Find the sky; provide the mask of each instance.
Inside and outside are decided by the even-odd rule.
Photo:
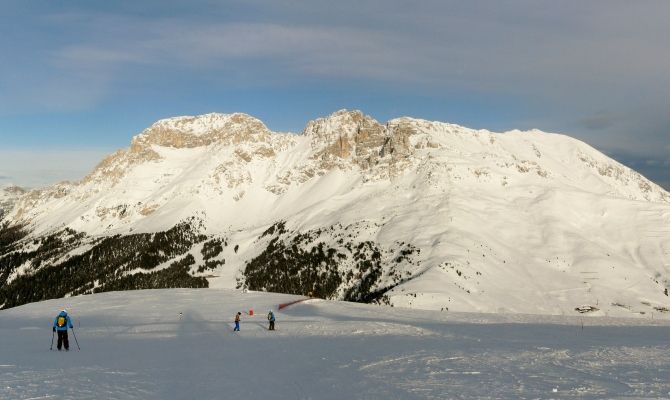
[[[262,120],[271,130],[301,132],[307,121],[343,108],[359,109],[382,122],[403,115],[498,131],[535,128],[577,137],[670,190],[670,23],[670,1],[502,0],[498,1],[404,0],[293,0],[185,1],[163,0],[96,2],[85,0],[3,0],[0,10],[0,186],[10,183],[33,187],[82,178],[105,155],[129,145],[131,138],[160,118],[216,112],[245,112]]]

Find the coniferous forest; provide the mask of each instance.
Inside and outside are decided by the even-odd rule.
[[[1,226],[0,234],[0,303],[4,309],[31,302],[73,295],[118,290],[182,287],[208,287],[207,279],[189,274],[189,268],[194,262],[193,256],[189,254],[165,267],[154,271],[159,265],[186,253],[197,243],[204,241],[206,237],[196,233],[190,222],[183,222],[164,232],[112,236],[96,240],[89,244],[90,248],[83,252],[72,252],[86,244],[87,237],[68,228],[41,238],[34,239],[27,243],[21,241],[27,234],[21,227]]]
[[[227,238],[208,236],[200,233],[198,221],[190,218],[163,232],[120,235],[94,238],[68,228],[39,237],[31,237],[26,227],[0,224],[0,308],[8,308],[32,302],[55,298],[109,291],[168,288],[208,288],[207,278],[226,265],[224,248],[238,254],[239,244],[230,244]],[[257,238],[254,247],[262,250],[246,261],[244,265],[231,267],[242,269],[236,287],[258,290],[361,302],[389,302],[384,293],[412,277],[401,271],[400,266],[413,263],[412,257],[421,250],[408,244],[398,243],[397,248],[383,249],[374,242],[355,240],[341,225],[304,232],[289,231],[283,220],[271,226]]]

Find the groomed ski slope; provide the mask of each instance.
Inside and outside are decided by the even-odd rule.
[[[301,298],[297,296],[208,289],[173,289],[107,293],[46,301],[0,311],[0,399],[396,399],[501,398],[670,398],[670,325],[668,321],[590,317],[477,314],[411,310],[341,302],[310,300],[277,311],[277,305]],[[63,306],[71,312],[81,352],[70,333],[70,352],[49,351],[52,319]],[[277,332],[268,332],[265,315],[271,307],[277,314]],[[241,333],[231,332],[235,312],[243,311]],[[255,316],[245,314],[253,308]]]

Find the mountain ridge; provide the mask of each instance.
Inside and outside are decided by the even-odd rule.
[[[206,279],[210,287],[243,287],[357,301],[376,301],[401,306],[493,312],[503,310],[515,312],[567,313],[584,304],[597,304],[601,312],[647,312],[668,307],[665,291],[670,284],[670,231],[670,193],[584,143],[567,136],[538,131],[497,133],[401,116],[382,124],[359,111],[342,110],[307,123],[302,134],[273,133],[259,120],[245,114],[209,114],[160,120],[133,138],[130,147],[113,153],[79,183],[65,183],[24,195],[4,220],[28,227],[28,237],[0,257],[0,262],[29,248],[28,239],[43,241],[33,256],[11,262],[6,287],[46,270],[61,268],[81,252],[117,270],[86,264],[87,271],[106,270],[104,275],[63,293],[76,293],[137,285],[167,284],[166,278],[142,278],[142,273],[163,273],[196,284],[189,276]],[[125,251],[122,259],[97,256],[94,252],[120,245],[127,238],[140,241],[136,250],[156,255],[144,258]],[[52,235],[75,244],[66,252],[53,255],[40,250]],[[153,237],[159,232],[185,251],[175,251]]]

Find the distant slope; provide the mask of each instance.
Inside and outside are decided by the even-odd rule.
[[[0,253],[0,306],[9,307],[40,299],[109,290],[184,286],[237,287],[421,308],[467,311],[574,314],[577,307],[589,306],[601,315],[663,315],[670,306],[670,193],[585,144],[569,137],[537,131],[496,133],[404,117],[380,123],[358,111],[343,110],[308,123],[301,135],[271,132],[261,121],[244,114],[210,114],[161,120],[133,138],[131,146],[107,157],[82,182],[61,184],[23,195],[5,220],[25,228],[25,237],[14,235]]]

